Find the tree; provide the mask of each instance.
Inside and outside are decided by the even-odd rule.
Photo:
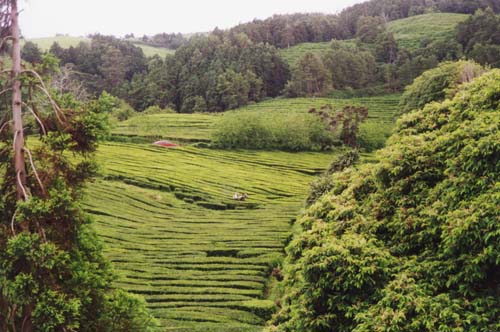
[[[24,45],[21,51],[21,56],[23,60],[29,62],[33,64],[40,63],[42,62],[42,53],[38,45],[30,41],[27,41]]]
[[[375,52],[377,60],[381,62],[393,64],[397,60],[398,52],[398,45],[395,39],[393,34],[389,32],[386,32],[379,35],[376,39],[376,47]]]
[[[325,95],[332,89],[330,76],[320,56],[310,52],[306,52],[299,60],[296,66],[292,71],[292,79],[288,83],[285,89],[286,94],[291,97],[301,97],[308,96],[308,97]]]
[[[384,18],[380,16],[373,17],[369,16],[363,16],[359,18],[357,25],[357,30],[356,37],[360,39],[363,43],[374,43],[377,39],[379,35],[383,33],[386,29],[386,23]]]
[[[90,332],[133,331],[137,332],[152,331],[155,325],[142,300],[112,288],[113,275],[109,263],[102,255],[102,247],[89,219],[83,212],[78,202],[81,197],[84,183],[96,173],[96,165],[93,156],[99,138],[107,132],[106,118],[110,105],[108,96],[84,103],[78,101],[70,95],[56,94],[46,83],[54,69],[53,57],[44,57],[42,63],[33,68],[28,65],[21,67],[17,0],[0,2],[0,34],[2,42],[11,41],[12,68],[6,69],[2,62],[0,81],[2,98],[0,102],[0,171],[4,174],[0,187],[0,331],[13,332],[55,332],[71,331]],[[32,131],[38,135],[40,144],[28,144],[25,135],[22,111],[33,116]]]
[[[357,148],[357,138],[360,126],[368,117],[368,110],[366,107],[346,106],[341,110],[334,111],[333,105],[324,105],[321,110],[311,109],[308,113],[318,116],[325,124],[331,132],[336,133],[338,132],[339,137],[342,143],[347,146],[353,148]]]
[[[331,78],[334,88],[339,89],[350,87],[353,88],[362,88],[367,86],[375,80],[376,62],[374,57],[371,52],[362,48],[357,46],[345,45],[339,42],[332,42],[331,49],[325,54],[324,59],[325,65],[330,72]]]

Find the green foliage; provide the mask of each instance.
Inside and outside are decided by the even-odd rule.
[[[97,230],[106,243],[106,254],[117,270],[116,286],[145,297],[153,314],[161,322],[162,330],[203,332],[232,331],[237,332],[244,331],[259,332],[268,317],[275,309],[275,304],[265,301],[266,291],[265,287],[272,267],[278,266],[283,246],[290,232],[290,221],[301,208],[309,182],[328,165],[336,153],[261,151],[200,149],[189,146],[166,149],[149,144],[102,143],[96,156],[103,169],[103,176],[87,188],[87,198],[84,203],[85,210],[95,217]],[[249,198],[245,201],[233,201],[233,192],[248,192]],[[174,130],[178,123],[170,119],[165,125],[170,123]],[[198,115],[181,115],[196,121]]]
[[[347,46],[344,44],[336,42],[332,42],[330,51],[325,54],[324,61],[325,64],[329,70],[332,79],[333,87],[337,89],[343,89],[348,87],[355,88],[362,88],[373,82],[375,78],[376,63],[372,52],[361,47],[355,46]]]
[[[289,151],[317,150],[330,146],[335,142],[333,137],[328,131],[323,123],[319,120],[310,115],[304,114],[281,114],[267,115],[262,113],[240,112],[231,112],[224,115],[217,124],[212,138],[214,146],[227,149],[243,148],[250,149],[275,149]]]
[[[125,101],[121,99],[118,98],[114,108],[113,109],[110,116],[120,122],[121,121],[125,121],[137,114],[133,108]]]
[[[466,53],[473,59],[483,65],[490,65],[496,67],[500,67],[500,56],[498,52],[499,50],[500,38],[500,15],[496,15],[490,7],[484,11],[479,10],[465,21],[457,26],[457,40],[463,46]]]
[[[488,44],[500,44],[500,18],[490,8],[484,11],[480,10],[463,22],[458,25],[457,29],[457,39],[464,47],[465,51],[471,51],[476,43]]]
[[[107,332],[119,331],[136,332],[151,332],[156,331],[156,321],[150,316],[143,299],[137,296],[134,296],[120,290],[115,290],[107,296],[104,310],[105,316],[100,323],[103,327],[103,330]]]
[[[33,64],[37,64],[42,62],[42,53],[40,49],[37,44],[27,41],[23,46],[21,52],[21,56],[23,60]]]
[[[433,101],[441,101],[448,97],[453,97],[457,90],[460,84],[470,81],[484,72],[484,69],[479,65],[473,62],[463,61],[457,62],[447,62],[440,64],[437,68],[427,71],[415,80],[413,84],[407,87],[401,99],[400,105],[402,113],[406,113],[412,110],[416,110]]]
[[[125,89],[127,85],[135,74],[143,72],[147,67],[147,60],[142,50],[131,43],[111,36],[105,36],[96,34],[90,37],[90,43],[83,41],[74,46],[69,46],[69,48],[63,48],[58,43],[54,43],[48,51],[61,60],[61,65],[65,65],[70,63],[75,65],[75,71],[80,72],[80,79],[87,91],[96,96],[106,91],[127,100],[128,95]]]
[[[422,47],[422,41],[429,43],[454,39],[455,31],[458,24],[466,20],[468,16],[463,14],[443,13],[430,13],[428,14],[415,16],[408,18],[394,21],[387,24],[387,28],[394,36],[400,47],[414,51]]]
[[[331,89],[331,80],[328,72],[322,60],[318,55],[308,52],[307,51],[300,59],[292,71],[292,79],[287,84],[285,88],[285,94],[290,97],[302,97],[325,96]]]
[[[332,174],[339,172],[351,167],[359,161],[359,152],[356,150],[348,150],[340,154],[339,154],[324,173],[311,183],[308,199],[307,197],[306,202],[308,206],[312,204],[325,194],[329,192],[334,186]]]
[[[364,43],[374,43],[380,34],[384,33],[386,29],[385,25],[386,23],[384,18],[380,16],[363,16],[358,19],[357,25],[357,30],[356,37]]]
[[[299,222],[302,232],[296,235],[288,247],[285,265],[286,294],[282,311],[273,319],[275,331],[424,331],[498,331],[500,317],[499,288],[500,226],[498,222],[498,207],[500,203],[500,70],[494,70],[461,86],[453,98],[440,103],[433,103],[402,117],[386,148],[377,153],[378,163],[349,168],[333,175],[333,185],[330,191],[309,208]]]
[[[191,113],[198,111],[218,112],[239,107],[260,100],[264,97],[274,97],[279,95],[289,77],[288,67],[281,58],[277,50],[268,44],[254,43],[244,34],[230,33],[215,31],[208,36],[198,36],[191,38],[189,42],[178,49],[173,57],[165,59],[165,66],[161,80],[153,80],[158,84],[166,87],[167,93],[166,100],[174,106],[175,110],[184,113]]]
[[[94,332],[103,331],[142,331],[154,325],[144,305],[138,302],[130,302],[127,315],[115,314],[114,319],[118,324],[114,330],[109,330],[105,320],[108,314],[119,308],[119,304],[105,299],[116,291],[112,287],[113,275],[108,262],[102,255],[102,247],[89,219],[83,212],[79,202],[85,182],[95,176],[97,167],[92,155],[97,147],[97,141],[106,135],[108,128],[106,121],[115,104],[115,98],[104,92],[98,100],[80,103],[69,95],[54,96],[59,107],[46,109],[43,103],[37,109],[39,140],[29,141],[30,149],[25,145],[27,180],[23,190],[26,194],[25,200],[17,200],[16,187],[19,180],[14,171],[11,136],[2,132],[2,143],[0,154],[3,158],[0,166],[3,176],[0,189],[0,205],[2,209],[0,221],[0,331],[12,331],[24,329],[37,332],[68,331]],[[26,87],[32,88],[30,79],[26,78]],[[42,95],[34,95],[36,100],[42,99]],[[122,294],[123,300],[129,295]]]

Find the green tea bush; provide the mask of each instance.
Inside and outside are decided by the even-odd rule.
[[[231,149],[241,148],[250,149],[272,149],[290,151],[318,150],[333,145],[336,141],[333,136],[327,129],[325,125],[318,119],[308,114],[289,114],[277,113],[272,115],[259,112],[227,112],[216,124],[216,128],[213,134],[213,145],[218,148]]]
[[[317,201],[319,198],[328,192],[333,188],[334,184],[332,175],[337,172],[343,171],[345,169],[352,166],[359,161],[359,152],[356,150],[347,150],[336,157],[329,167],[326,172],[317,178],[311,183],[309,196],[306,200],[306,204],[310,205]]]
[[[156,106],[151,106],[145,109],[141,114],[145,115],[160,114],[173,114],[176,112],[173,110],[168,108],[164,109],[161,108],[161,107],[154,105]]]
[[[401,113],[406,113],[410,111],[422,108],[425,105],[433,101],[441,101],[447,98],[453,97],[456,92],[459,85],[463,83],[469,82],[476,77],[484,73],[484,69],[479,65],[471,61],[459,61],[457,62],[445,62],[433,69],[426,71],[409,86],[405,90],[400,103]]]
[[[274,317],[272,331],[308,332],[337,331],[375,332],[452,331],[500,331],[500,321],[500,70],[493,70],[458,88],[453,99],[429,104],[422,109],[406,114],[399,120],[395,134],[389,139],[387,147],[378,153],[378,163],[359,165],[334,174],[330,191],[310,206],[297,224],[301,229],[287,248],[284,273],[285,295],[280,313]]]

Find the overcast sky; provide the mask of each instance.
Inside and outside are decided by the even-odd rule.
[[[23,10],[20,18],[20,22],[23,35],[28,38],[49,37],[59,33],[75,36],[82,36],[92,33],[112,34],[118,36],[130,33],[138,35],[166,32],[179,32],[186,33],[212,31],[215,27],[228,28],[240,23],[251,21],[255,18],[263,19],[275,14],[302,12],[312,12],[335,13],[348,6],[365,0],[207,0],[141,0],[137,1],[121,0],[20,0],[20,6]]]

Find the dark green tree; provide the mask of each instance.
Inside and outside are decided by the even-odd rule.
[[[376,68],[376,63],[375,58],[370,51],[357,46],[344,45],[338,42],[333,42],[330,50],[324,55],[324,62],[331,75],[331,79],[334,88],[341,89],[349,87],[354,88],[362,88],[367,86],[375,80]]]
[[[12,68],[4,68],[2,62],[0,81],[3,96],[0,105],[0,170],[3,174],[0,189],[0,332],[53,332],[76,331],[87,332],[136,331],[152,331],[154,324],[142,301],[112,287],[113,275],[108,261],[103,257],[101,243],[79,203],[85,182],[95,174],[97,168],[93,158],[98,139],[107,132],[106,117],[110,103],[107,97],[85,103],[78,102],[70,95],[59,95],[47,88],[55,62],[48,57],[36,68],[26,67],[22,69],[20,55],[17,0],[11,0],[0,3],[0,35],[6,35],[12,42],[11,50]],[[32,116],[34,125],[29,129],[39,137],[32,142],[25,138],[22,111]]]
[[[307,52],[300,58],[292,72],[292,79],[287,84],[285,91],[286,94],[291,97],[320,96],[326,95],[332,88],[330,75],[320,56],[311,52]]]
[[[26,41],[24,45],[21,50],[21,56],[23,60],[33,64],[37,64],[42,62],[42,52],[38,46],[38,45],[30,41]]]

